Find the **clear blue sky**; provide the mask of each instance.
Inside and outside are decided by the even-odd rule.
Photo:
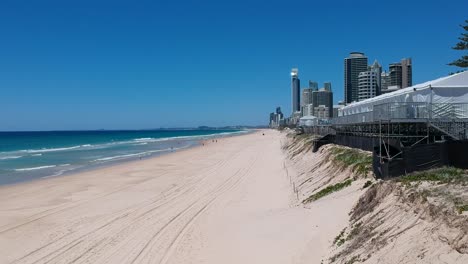
[[[457,42],[463,21],[468,18],[468,0],[442,1],[241,1],[27,1],[15,0],[0,2],[0,130],[109,129],[129,129],[207,125],[216,126],[244,124],[250,125],[267,124],[269,112],[281,105],[285,113],[290,113],[290,69],[298,66],[303,88],[309,79],[320,82],[331,81],[336,101],[343,99],[343,60],[351,50],[365,52],[371,64],[375,58],[387,69],[389,63],[396,62],[405,57],[413,57],[413,84],[443,76],[458,69],[445,65],[462,54],[449,48]]]

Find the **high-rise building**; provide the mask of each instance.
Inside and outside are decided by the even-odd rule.
[[[301,110],[300,107],[300,81],[298,75],[298,70],[297,68],[293,68],[291,71],[291,80],[292,100],[292,106],[291,104],[292,110],[292,114]]]
[[[404,88],[412,86],[412,63],[411,58],[406,58],[401,60],[402,70],[402,88]]]
[[[314,109],[314,117],[315,116],[319,117],[317,112],[315,112],[316,109],[321,109],[322,112],[324,110],[322,109],[327,109],[326,116],[327,117],[324,117],[321,113],[321,118],[329,118],[333,117],[333,92],[331,91],[325,90],[325,88],[323,88],[317,91],[313,91],[312,96],[312,105]],[[324,106],[322,107],[319,106]]]
[[[344,59],[344,92],[345,102],[350,103],[358,100],[358,79],[359,73],[367,71],[368,59],[362,52],[351,52],[349,57]]]
[[[312,95],[313,89],[309,88],[305,88],[302,90],[301,105],[302,106],[306,106],[304,105],[312,104]]]
[[[358,78],[358,101],[359,101],[374,97],[380,94],[381,84],[381,78],[382,68],[380,64],[376,60],[371,67],[369,66],[367,71],[359,73]]]
[[[276,122],[276,115],[273,111],[272,113],[270,113],[269,123],[270,127]]]
[[[311,104],[312,104],[312,95],[313,89],[309,88],[305,88],[302,90],[301,101],[301,116],[306,116],[307,114],[305,109],[304,109],[306,105]]]
[[[276,114],[278,114],[282,115],[281,107],[277,107],[276,110]]]
[[[318,89],[318,83],[314,81],[309,80],[309,88],[313,90],[313,91],[317,91]]]
[[[269,125],[271,127],[278,127],[283,121],[284,123],[283,114],[280,107],[277,107],[275,112],[271,113],[270,112]]]
[[[358,77],[359,89],[358,97],[358,101],[361,101],[370,98],[375,97],[377,93],[376,94],[377,86],[377,76],[375,72],[371,71],[364,71],[366,72],[361,72]]]
[[[390,82],[389,86],[396,86],[395,88],[399,89],[408,87],[412,86],[412,63],[410,58],[406,58],[401,60],[401,61],[397,63],[393,63],[389,65],[389,70]]]
[[[324,85],[324,89],[328,91],[331,91],[332,90],[331,86],[331,82],[325,82]]]
[[[395,86],[399,89],[402,88],[402,68],[400,63],[393,63],[389,65],[389,72],[390,82],[389,86]]]
[[[308,104],[303,107],[303,116],[313,116],[314,114],[313,110],[314,112],[313,104]]]
[[[385,92],[388,88],[390,85],[390,77],[389,73],[384,71],[384,72],[381,73],[381,93],[385,93]]]

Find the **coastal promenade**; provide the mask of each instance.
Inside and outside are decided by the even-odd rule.
[[[319,263],[335,235],[347,221],[347,209],[335,210],[342,207],[349,208],[351,204],[339,200],[316,204],[311,209],[299,206],[290,184],[284,164],[285,157],[281,149],[282,136],[278,131],[266,130],[245,135],[219,139],[215,143],[210,140],[201,146],[150,159],[125,163],[111,167],[71,175],[0,187],[0,263],[283,263]]]

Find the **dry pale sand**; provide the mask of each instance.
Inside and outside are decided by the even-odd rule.
[[[348,213],[355,200],[339,193],[318,201],[308,208],[298,206],[284,164],[285,156],[280,147],[281,133],[268,130],[246,135],[221,139],[217,142],[151,159],[132,162],[69,176],[53,178],[10,186],[0,187],[0,263],[249,263],[319,263],[330,247],[332,240],[348,222]]]

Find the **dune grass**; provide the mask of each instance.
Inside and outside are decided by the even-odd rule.
[[[463,212],[468,211],[468,204],[462,204],[464,205],[460,205],[456,207],[459,214],[463,214]]]
[[[398,178],[398,181],[407,184],[414,182],[424,181],[428,181],[442,183],[468,183],[468,177],[462,169],[451,167],[441,167],[443,168],[438,168],[425,171],[415,172]]]
[[[372,170],[372,156],[369,154],[355,149],[340,147],[335,146],[331,148],[331,153],[335,162],[342,166],[348,167],[352,167],[352,170],[356,173],[361,175],[365,175]]]
[[[347,179],[349,180],[332,185],[331,185],[312,195],[303,201],[304,204],[307,203],[314,201],[315,201],[334,192],[336,192],[346,187],[351,185],[352,181],[352,179]]]

